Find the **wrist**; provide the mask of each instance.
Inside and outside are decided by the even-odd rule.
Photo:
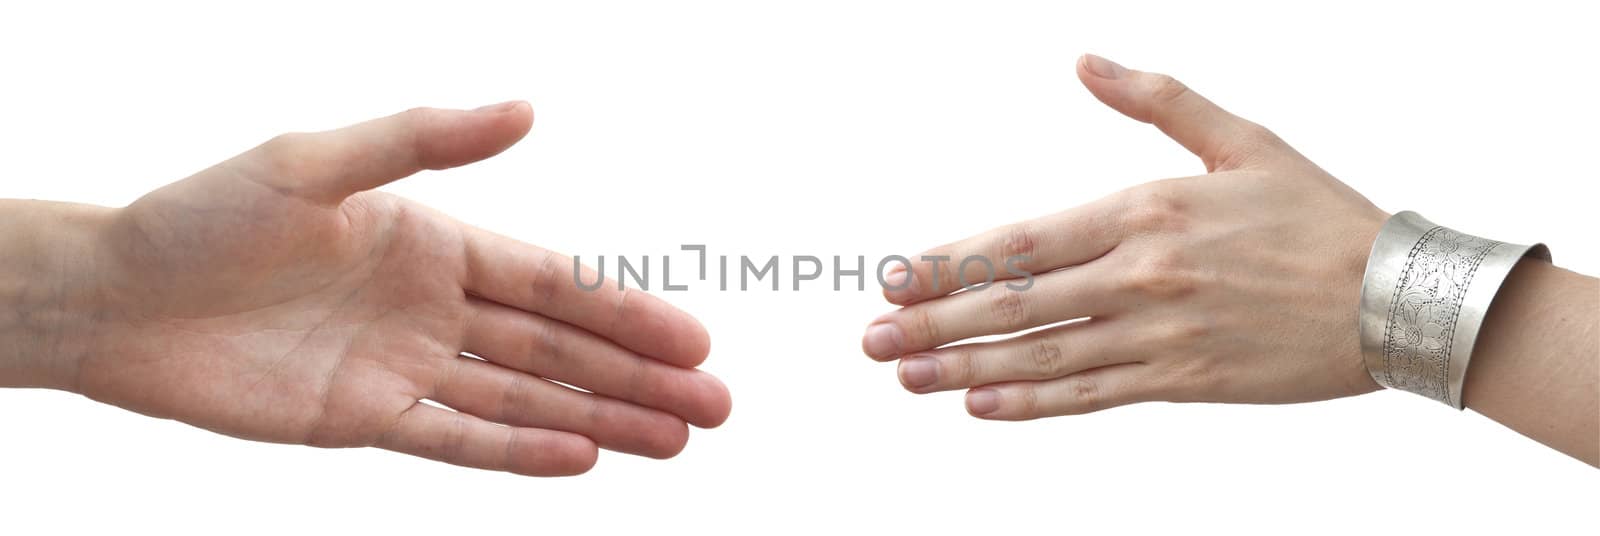
[[[1506,243],[1463,233],[1436,224],[1408,210],[1394,215],[1386,222],[1372,248],[1363,281],[1359,313],[1362,352],[1367,369],[1375,381],[1387,387],[1409,391],[1462,410],[1465,378],[1487,310],[1512,270],[1525,256],[1549,260],[1549,250],[1541,244],[1525,245]]]
[[[96,206],[38,201],[0,200],[0,387],[32,387],[75,390],[78,365],[87,348],[99,307],[95,272],[100,232],[115,210]]]

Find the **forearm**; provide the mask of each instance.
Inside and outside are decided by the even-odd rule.
[[[77,362],[95,318],[94,296],[89,290],[96,256],[93,246],[108,209],[84,205],[22,200],[0,200],[0,387],[41,387],[69,390],[74,387]]]
[[[1532,258],[1518,264],[1494,300],[1479,336],[1462,393],[1467,406],[1531,438],[1593,465],[1600,466],[1600,281]]]

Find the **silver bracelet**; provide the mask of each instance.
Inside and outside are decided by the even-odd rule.
[[[1501,242],[1466,234],[1433,223],[1414,212],[1404,211],[1393,215],[1383,226],[1372,247],[1364,275],[1359,311],[1361,349],[1367,370],[1379,385],[1416,393],[1462,410],[1462,390],[1474,343],[1493,298],[1517,262],[1529,255],[1549,261],[1550,253],[1542,243],[1529,246]]]

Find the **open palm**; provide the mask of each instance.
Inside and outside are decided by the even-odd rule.
[[[103,313],[90,352],[80,363],[77,390],[98,400],[248,439],[332,447],[375,446],[462,465],[537,475],[577,474],[594,465],[598,447],[655,457],[674,456],[687,442],[687,423],[708,428],[722,423],[729,411],[728,391],[714,377],[694,369],[710,351],[706,332],[692,317],[645,293],[608,287],[586,292],[573,284],[572,259],[465,225],[424,206],[370,189],[422,170],[458,166],[495,155],[526,135],[533,115],[525,103],[515,102],[468,111],[419,109],[329,132],[286,135],[146,196],[114,216],[95,266]]]

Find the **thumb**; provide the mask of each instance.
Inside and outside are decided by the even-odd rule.
[[[350,195],[386,184],[426,169],[446,169],[482,160],[500,153],[524,137],[531,128],[532,110],[526,102],[512,101],[471,110],[418,108],[330,131],[279,135],[244,156],[257,158],[263,176],[257,178],[292,194],[320,203],[337,204]]]
[[[1288,146],[1265,128],[1229,113],[1170,76],[1128,69],[1110,60],[1086,53],[1077,64],[1077,73],[1081,81],[1094,96],[1110,107],[1135,120],[1153,124],[1168,136],[1202,159],[1209,171],[1232,169],[1246,166],[1262,158],[1288,150]]]

